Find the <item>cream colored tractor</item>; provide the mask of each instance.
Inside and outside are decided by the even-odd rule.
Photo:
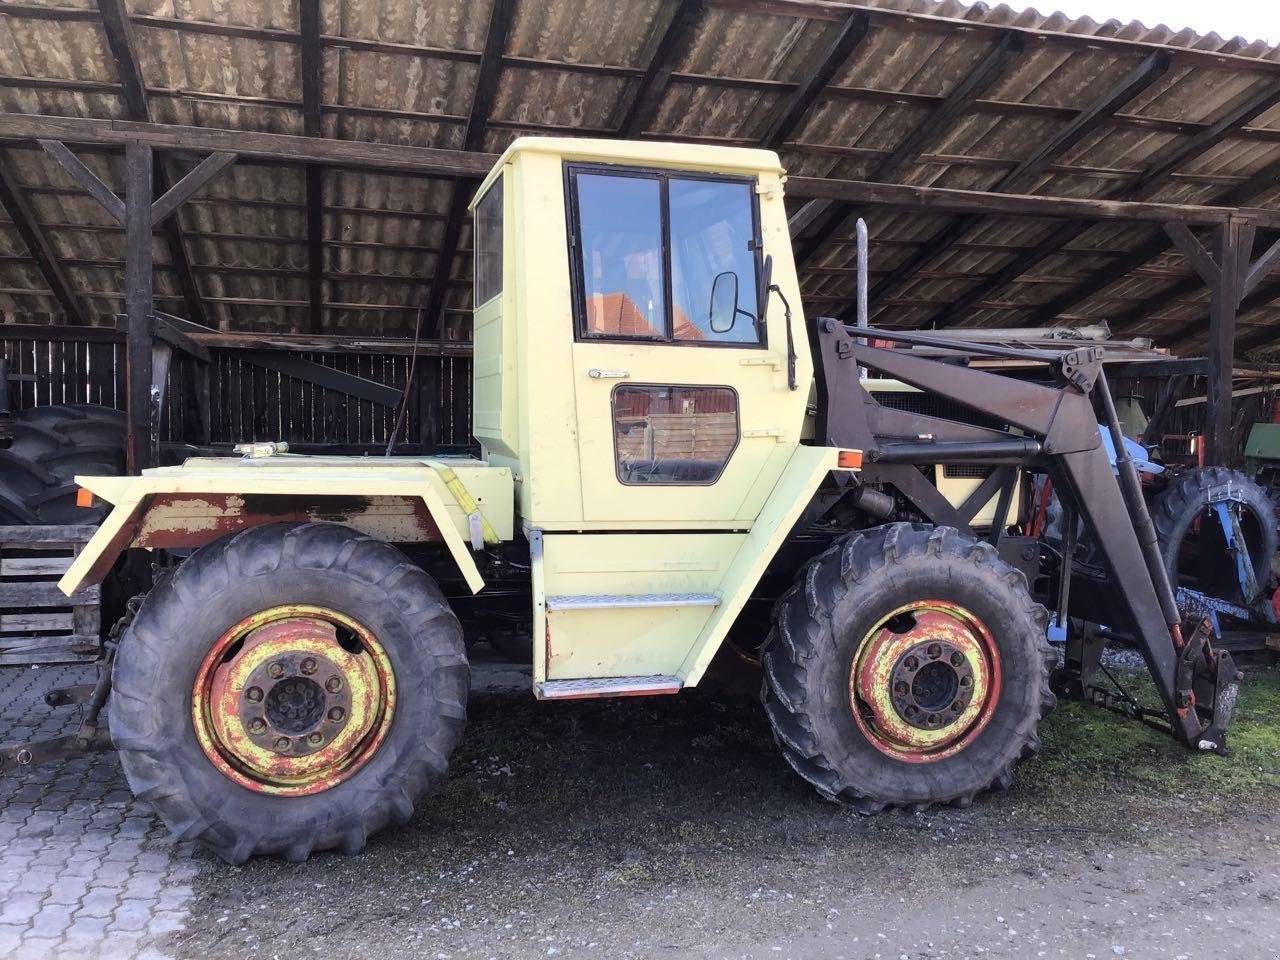
[[[1009,784],[1011,766],[1037,750],[1036,724],[1051,705],[1045,609],[1031,599],[1026,578],[972,528],[991,523],[991,503],[969,503],[976,480],[947,500],[919,489],[920,464],[1039,462],[1057,441],[1104,490],[1108,527],[1125,504],[1098,445],[1096,419],[1079,429],[1078,379],[1005,411],[985,405],[1025,384],[871,348],[831,321],[806,322],[789,243],[782,168],[774,152],[720,147],[565,139],[518,139],[476,193],[473,430],[482,458],[331,458],[278,455],[196,460],[130,477],[78,479],[114,510],[61,583],[66,592],[101,579],[127,547],[191,553],[151,590],[120,640],[111,671],[110,734],[134,792],[154,805],[177,835],[202,841],[233,862],[261,853],[302,859],[315,849],[359,850],[372,832],[407,821],[420,797],[440,780],[465,724],[469,674],[461,621],[499,612],[532,632],[532,694],[542,699],[673,694],[698,684],[733,626],[762,652],[765,706],[785,758],[824,795],[870,812],[888,805],[966,804],[979,792]],[[860,386],[860,366],[880,366],[885,377],[948,394],[1017,432],[957,424],[953,443],[939,423],[880,406]],[[1150,581],[1126,614],[1168,634]],[[1130,524],[1117,561],[1141,572],[1143,553]],[[771,622],[743,611],[773,609]]]

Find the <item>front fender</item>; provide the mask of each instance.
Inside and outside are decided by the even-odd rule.
[[[69,595],[84,585],[100,582],[125,548],[196,548],[238,529],[277,521],[335,521],[392,543],[443,542],[473,594],[485,585],[464,536],[472,523],[460,500],[483,514],[486,533],[503,540],[511,538],[511,471],[479,465],[470,472],[470,486],[485,489],[473,499],[458,492],[460,470],[434,467],[429,461],[382,466],[362,460],[350,466],[303,465],[285,459],[237,469],[233,466],[159,468],[135,477],[76,477],[78,484],[116,506],[58,584]]]

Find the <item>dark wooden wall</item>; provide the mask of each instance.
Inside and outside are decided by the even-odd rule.
[[[281,440],[307,445],[374,446],[387,443],[397,409],[307,382],[250,362],[237,350],[214,350],[209,382],[213,444],[226,444],[254,440]],[[0,326],[0,341],[10,374],[20,378],[9,385],[9,403],[15,410],[46,404],[93,403],[123,409],[125,403],[124,342],[3,338]],[[470,443],[471,399],[471,358],[463,356],[420,356],[401,440],[427,450],[461,448]],[[193,385],[194,361],[174,351],[159,434],[162,442],[198,442],[199,432]],[[402,354],[314,352],[294,355],[403,391],[411,358]]]

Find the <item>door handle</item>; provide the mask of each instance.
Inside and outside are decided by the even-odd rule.
[[[630,375],[628,370],[614,369],[590,368],[588,371],[588,376],[593,379],[621,379],[628,378]]]

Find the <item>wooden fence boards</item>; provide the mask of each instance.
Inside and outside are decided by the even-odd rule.
[[[67,598],[58,588],[56,583],[97,528],[90,525],[71,526],[0,526],[0,665],[82,662],[96,659],[99,649],[101,621],[99,586],[88,587]]]
[[[386,445],[396,417],[396,407],[353,396],[253,363],[237,349],[214,349],[208,376],[212,444],[281,440],[299,444],[369,446]],[[0,325],[0,348],[16,381],[8,385],[10,406],[16,410],[50,404],[95,403],[123,410],[125,404],[124,344],[87,333],[85,341],[61,336],[40,339],[27,336],[6,338]],[[399,439],[430,450],[471,444],[471,358],[467,356],[419,356],[415,384]],[[161,442],[202,443],[199,413],[195,403],[199,366],[195,360],[175,350],[158,427]],[[289,353],[304,360],[403,391],[411,361],[407,354],[320,352]]]

